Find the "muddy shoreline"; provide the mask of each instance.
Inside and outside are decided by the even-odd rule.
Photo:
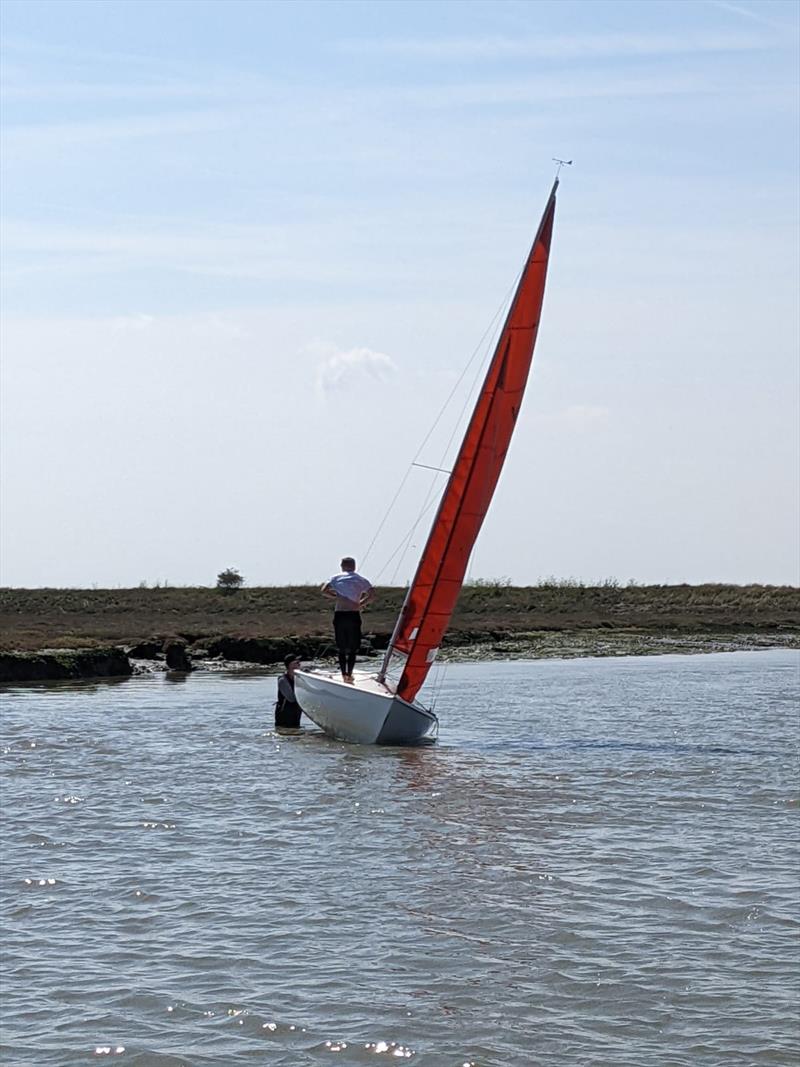
[[[0,652],[0,684],[85,679],[120,678],[146,674],[202,672],[234,672],[260,670],[268,674],[281,672],[284,647],[300,650],[306,660],[335,664],[331,648],[319,639],[291,637],[278,640],[245,642],[230,638],[230,648],[240,654],[230,658],[220,651],[210,654],[207,648],[192,649],[172,641],[159,648],[155,641],[146,646],[40,650],[36,652]],[[468,640],[460,633],[444,645],[438,658],[441,663],[584,658],[678,654],[701,654],[781,648],[800,649],[800,631],[757,633],[726,632],[698,633],[626,631],[622,633],[603,629],[562,632],[547,631],[488,635],[483,640]],[[366,644],[359,658],[359,666],[368,669],[379,660],[381,649]]]

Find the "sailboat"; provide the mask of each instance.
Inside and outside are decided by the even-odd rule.
[[[414,577],[408,589],[379,671],[372,673],[356,671],[351,682],[345,682],[337,672],[300,670],[295,673],[295,693],[305,713],[327,734],[342,741],[363,744],[409,744],[435,737],[438,730],[438,716],[416,699],[434,661],[461,590],[472,549],[486,515],[508,451],[529,374],[542,309],[559,181],[556,177],[458,453]]]

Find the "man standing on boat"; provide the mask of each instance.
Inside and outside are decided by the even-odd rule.
[[[323,595],[335,601],[334,614],[334,630],[339,659],[340,669],[344,682],[352,682],[356,656],[361,644],[361,610],[374,596],[373,586],[367,579],[356,572],[356,561],[351,557],[346,557],[341,560],[341,573],[330,578],[322,587]]]

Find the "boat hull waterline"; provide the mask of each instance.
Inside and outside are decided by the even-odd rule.
[[[382,744],[393,745],[412,744],[434,736],[439,721],[435,714],[416,702],[410,703],[398,697],[372,675],[356,672],[353,683],[344,682],[339,675],[325,672],[297,671],[294,676],[297,699],[306,715],[328,735],[338,740],[358,744]]]

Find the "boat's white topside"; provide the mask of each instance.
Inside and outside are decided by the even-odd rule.
[[[341,740],[363,744],[386,743],[406,743],[418,740],[432,729],[437,721],[435,715],[419,705],[399,699],[391,686],[377,680],[375,674],[362,671],[354,671],[353,682],[345,681],[339,671],[328,669],[316,670],[300,670],[295,673],[295,686],[299,702],[305,714],[326,732]]]

